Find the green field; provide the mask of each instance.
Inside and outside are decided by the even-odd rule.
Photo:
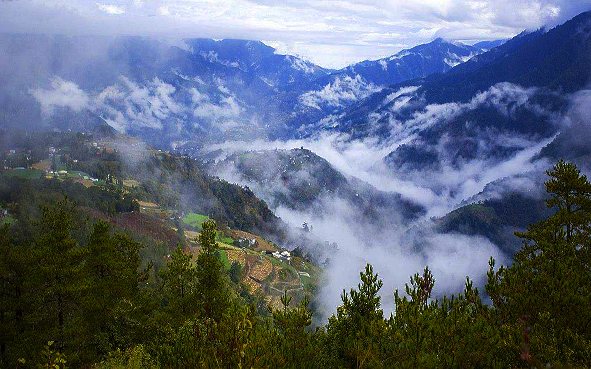
[[[183,218],[182,219],[183,223],[200,230],[203,223],[209,219],[207,216],[195,213],[189,213]]]
[[[230,264],[226,254],[224,250],[219,250],[220,256],[220,258],[226,270],[230,270]]]
[[[83,177],[91,178],[89,177],[91,176],[86,173],[78,171],[69,171],[67,175],[68,178],[85,178]]]
[[[66,165],[62,163],[61,162],[61,155],[55,155],[56,171],[67,170]]]
[[[216,240],[223,243],[231,245],[233,244],[234,240],[231,238],[219,233],[217,233],[217,235]]]
[[[31,169],[16,169],[14,170],[8,171],[4,173],[4,175],[10,177],[14,177],[28,179],[40,179],[43,172],[41,170]]]

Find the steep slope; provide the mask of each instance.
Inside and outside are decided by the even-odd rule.
[[[591,13],[583,13],[570,21],[547,32],[541,31],[520,35],[500,46],[452,69],[447,74],[438,74],[392,86],[372,95],[362,102],[353,106],[343,113],[327,118],[307,128],[306,134],[313,134],[321,130],[334,130],[349,134],[353,138],[378,137],[382,139],[398,140],[405,144],[388,156],[387,162],[397,169],[406,163],[418,162],[419,166],[449,162],[455,166],[459,160],[487,157],[506,158],[524,148],[551,138],[558,132],[557,118],[564,114],[569,106],[569,94],[584,88],[590,79],[591,47]]]
[[[4,128],[85,129],[84,125],[73,124],[91,114],[97,122],[104,121],[121,132],[140,137],[153,144],[166,147],[175,146],[193,138],[208,141],[265,137],[275,124],[281,124],[288,115],[280,109],[278,97],[281,91],[296,89],[329,72],[297,57],[276,54],[273,49],[259,42],[236,40],[217,41],[200,39],[187,41],[183,48],[164,42],[142,37],[107,37],[22,35],[0,34],[0,102],[0,127]]]
[[[212,62],[217,62],[229,67],[236,68],[253,75],[259,78],[271,87],[281,92],[298,88],[328,74],[330,71],[300,58],[290,55],[277,54],[273,48],[259,41],[231,40],[224,40],[216,41],[209,39],[189,39],[185,42],[190,46],[192,54],[197,54]]]
[[[429,43],[417,46],[407,50],[403,50],[392,56],[374,61],[365,61],[345,68],[342,72],[349,75],[360,74],[367,82],[383,85],[391,85],[405,81],[428,76],[435,73],[443,73],[460,64],[483,52],[483,49],[475,46],[464,45],[460,43],[452,43],[440,38],[438,38]],[[487,43],[487,48],[491,45]]]
[[[589,91],[585,90],[591,77],[591,15],[588,11],[553,29],[522,34],[495,48],[451,69],[446,74],[436,74],[387,87],[346,109],[305,127],[304,135],[315,136],[327,131],[342,134],[350,140],[363,140],[395,147],[380,163],[374,166],[374,173],[382,173],[422,189],[426,188],[443,201],[444,212],[435,207],[434,212],[439,215],[465,205],[489,183],[504,179],[514,183],[501,195],[494,194],[481,198],[486,206],[472,205],[448,214],[439,222],[438,231],[485,236],[503,248],[504,253],[511,254],[516,245],[510,231],[525,227],[529,221],[535,221],[546,215],[539,205],[543,197],[538,193],[530,193],[521,175],[539,177],[550,164],[561,157],[569,158],[585,169],[589,169],[589,102]],[[518,223],[514,216],[524,206],[538,210]]]
[[[485,42],[479,45],[471,46],[458,43],[452,43],[439,38],[431,42],[401,51],[395,55],[377,60],[365,61],[354,64],[317,80],[309,86],[307,91],[297,96],[297,103],[295,109],[298,115],[291,124],[297,128],[300,123],[308,123],[312,120],[319,119],[328,114],[335,113],[363,99],[387,86],[428,76],[435,73],[444,73],[461,63],[465,62],[469,59],[501,44],[504,41]]]
[[[547,32],[541,31],[523,35],[488,53],[481,59],[477,57],[465,65],[460,66],[447,75],[427,81],[423,87],[427,99],[432,102],[466,101],[476,93],[500,82],[509,82],[526,87],[544,87],[569,93],[575,92],[586,86],[589,81],[590,73],[588,66],[591,61],[591,12],[581,14],[569,21]]]
[[[245,184],[268,203],[272,209],[283,207],[299,211],[307,211],[319,214],[329,209],[324,202],[336,203],[340,201],[346,204],[360,220],[376,222],[395,220],[404,223],[423,214],[423,208],[402,198],[398,194],[379,191],[372,186],[356,178],[343,175],[328,162],[311,151],[303,148],[288,150],[274,150],[250,152],[230,156],[210,169],[211,173],[232,182]],[[402,214],[403,219],[398,219],[398,214]]]
[[[544,200],[517,193],[511,193],[499,198],[494,198],[463,206],[436,220],[435,225],[435,230],[441,233],[459,233],[467,235],[476,235],[485,237],[499,247],[509,258],[522,247],[522,241],[514,235],[514,231],[525,231],[530,224],[535,223],[547,218],[552,213],[546,206]]]

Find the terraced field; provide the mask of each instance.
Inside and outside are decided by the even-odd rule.
[[[0,226],[2,226],[6,224],[11,224],[17,221],[13,218],[9,216],[5,216],[5,217],[0,218]]]
[[[231,230],[229,233],[232,238],[237,239],[252,239],[256,240],[256,247],[252,248],[256,251],[275,251],[276,247],[271,243],[261,237],[247,232],[236,230]]]
[[[241,264],[240,265],[244,267],[246,262],[245,253],[246,252],[234,250],[225,250],[226,255],[231,266],[236,261]]]
[[[261,288],[260,284],[256,282],[250,278],[245,278],[243,282],[249,287],[250,293],[254,293],[257,289]]]
[[[250,272],[250,276],[254,277],[257,280],[262,281],[266,279],[273,270],[273,265],[268,259],[264,258],[263,259],[251,267]]]

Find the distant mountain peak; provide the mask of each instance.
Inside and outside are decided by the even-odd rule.
[[[427,44],[433,44],[448,43],[452,43],[446,40],[441,37],[438,37],[429,43]]]

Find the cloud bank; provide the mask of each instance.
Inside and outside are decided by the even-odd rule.
[[[137,35],[164,37],[192,37],[231,38],[264,40],[283,53],[300,55],[323,66],[337,68],[366,59],[376,59],[394,54],[402,49],[426,42],[438,37],[467,42],[508,38],[526,29],[536,29],[544,25],[554,26],[581,12],[591,10],[591,0],[481,0],[417,0],[413,1],[395,0],[305,0],[272,1],[266,0],[187,0],[165,1],[118,0],[103,3],[83,0],[20,0],[0,2],[0,32],[35,33]]]

